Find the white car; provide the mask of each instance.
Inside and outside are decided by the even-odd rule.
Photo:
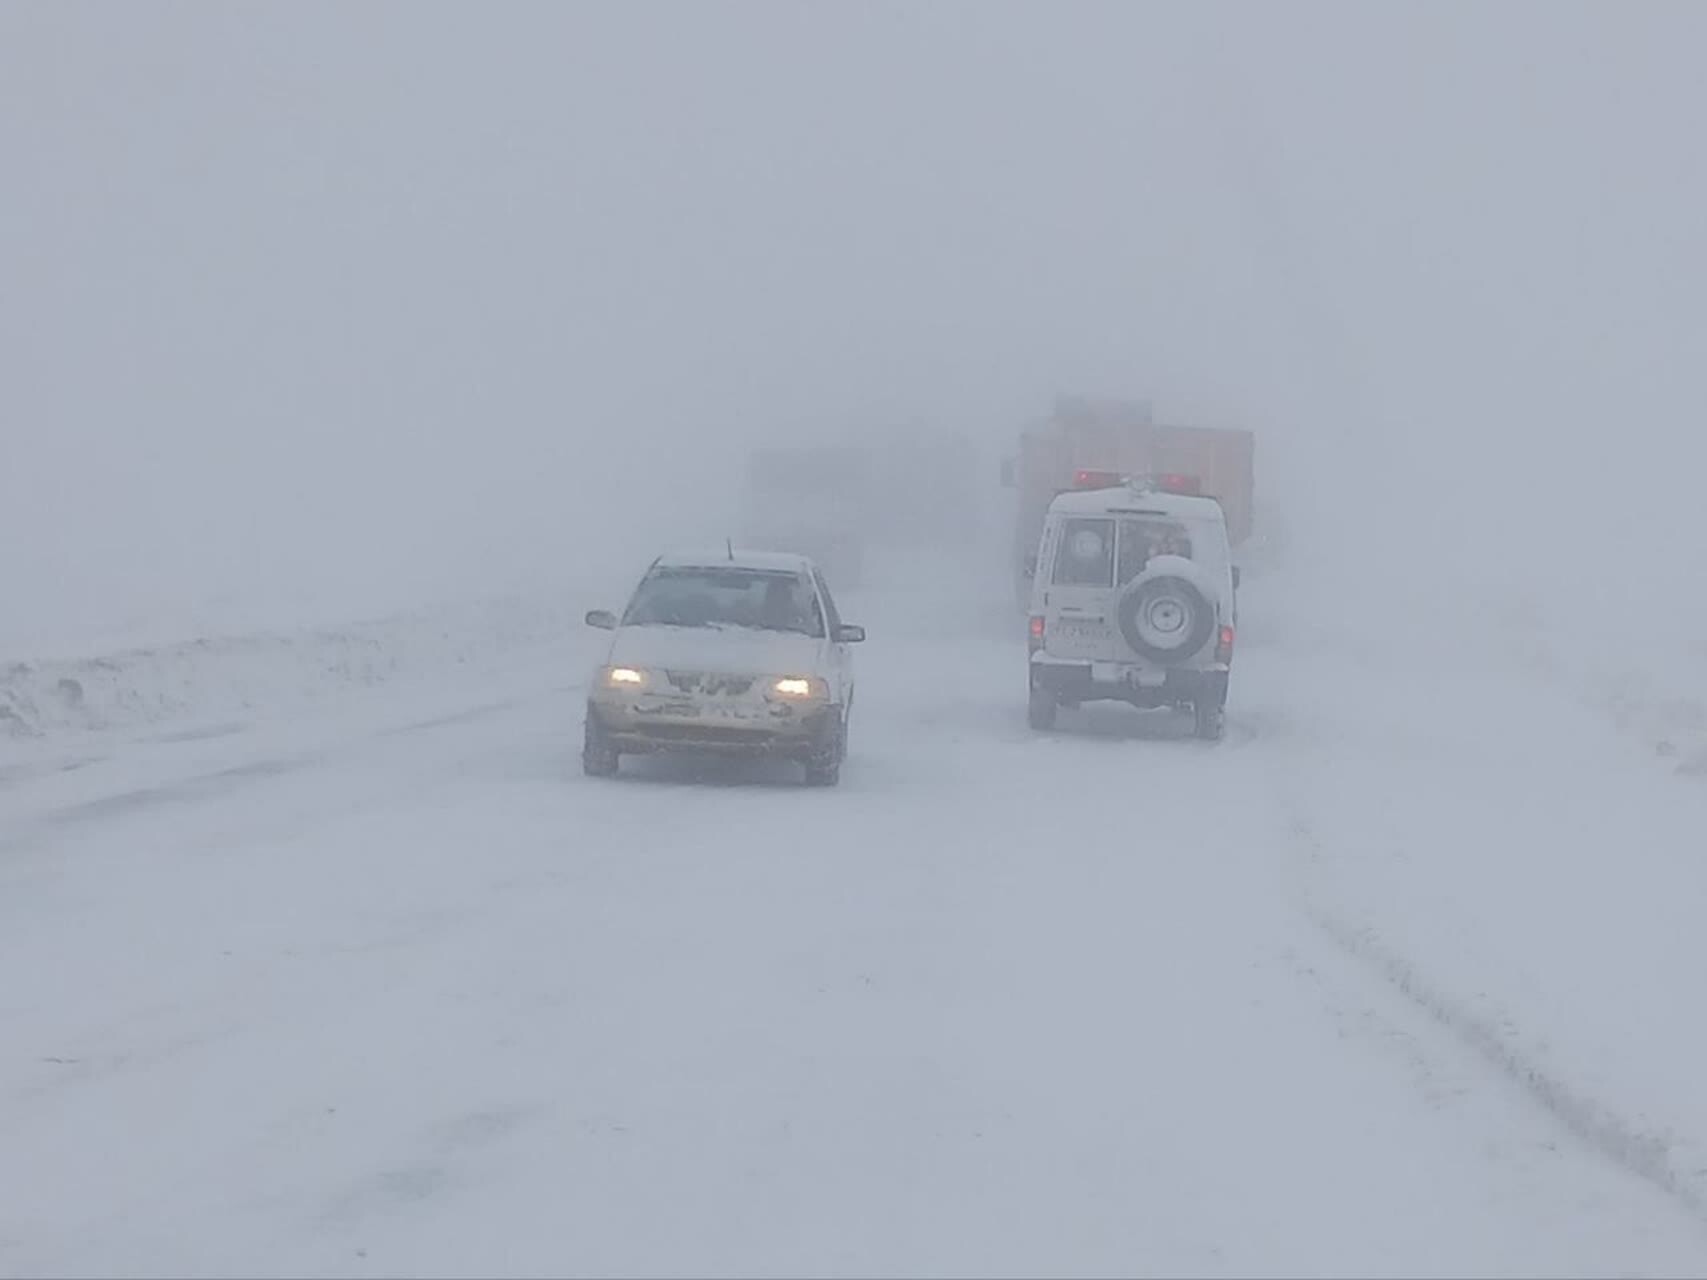
[[[1236,630],[1237,568],[1233,565],[1224,513],[1215,499],[1167,491],[1148,482],[1113,477],[1058,495],[1050,504],[1040,542],[1030,608],[1029,723],[1036,730],[1053,728],[1058,708],[1098,700],[1119,700],[1141,707],[1191,707],[1199,738],[1221,737]]]
[[[594,674],[587,702],[583,762],[586,774],[607,777],[618,772],[621,754],[672,751],[742,754],[799,760],[811,785],[835,785],[846,753],[855,682],[849,646],[865,639],[864,629],[843,623],[823,575],[809,558],[795,554],[729,550],[723,553],[663,555],[644,574],[621,618],[603,610],[587,613],[587,625],[614,632],[603,661]]]

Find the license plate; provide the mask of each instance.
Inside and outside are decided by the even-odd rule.
[[[1101,622],[1082,621],[1064,619],[1057,621],[1056,630],[1061,639],[1068,642],[1095,643],[1105,638],[1107,634],[1107,625]]]
[[[655,703],[637,708],[642,714],[660,715],[681,718],[699,718],[700,708],[694,702],[687,700],[676,700]]]

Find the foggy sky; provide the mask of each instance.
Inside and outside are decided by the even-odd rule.
[[[1700,466],[1707,194],[1696,133],[1707,107],[1698,71],[1707,11],[1691,4],[952,4],[0,4],[0,429],[5,459],[0,568],[8,587],[0,657],[47,635],[235,597],[380,603],[562,573],[615,529],[644,551],[722,520],[722,478],[747,439],[881,423],[940,423],[984,433],[997,450],[1059,390],[1152,397],[1167,416],[1257,429],[1259,497],[1342,557],[1349,522],[1360,552],[1407,564],[1473,507],[1510,565],[1548,554],[1591,478],[1610,469],[1638,478],[1652,510],[1588,540],[1698,575],[1703,520],[1690,506]]]

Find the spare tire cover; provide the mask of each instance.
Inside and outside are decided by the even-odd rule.
[[[1116,619],[1123,638],[1133,651],[1161,665],[1176,664],[1192,658],[1209,640],[1215,628],[1215,611],[1209,596],[1197,582],[1200,574],[1191,562],[1181,557],[1160,557],[1125,588],[1116,606]]]

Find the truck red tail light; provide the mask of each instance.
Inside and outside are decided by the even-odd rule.
[[[1077,470],[1074,477],[1074,489],[1089,490],[1117,487],[1123,482],[1119,472],[1098,470]]]
[[[1029,630],[1029,651],[1034,653],[1043,648],[1045,639],[1045,618],[1041,616],[1031,616]]]
[[[1167,473],[1157,477],[1157,486],[1167,492],[1188,495],[1201,495],[1202,485],[1200,477],[1177,473]]]
[[[1222,625],[1219,630],[1215,654],[1215,662],[1230,662],[1233,652],[1235,640],[1235,628],[1230,625]]]

